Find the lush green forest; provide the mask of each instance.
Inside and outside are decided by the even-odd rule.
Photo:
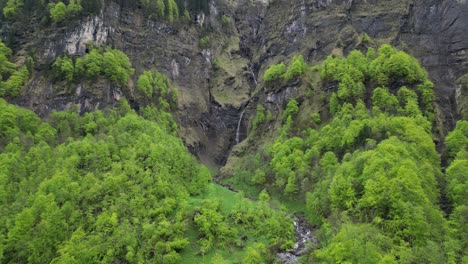
[[[439,153],[434,142],[437,111],[434,106],[433,83],[415,58],[388,45],[382,45],[378,50],[352,51],[346,56],[331,56],[318,65],[308,66],[301,54],[269,67],[263,75],[264,85],[277,90],[292,83],[298,83],[307,90],[305,96],[292,98],[278,111],[259,100],[247,140],[257,141],[246,150],[239,151],[241,158],[228,164],[233,173],[219,181],[241,192],[235,193],[211,181],[215,172],[202,165],[191,155],[179,137],[177,124],[172,114],[177,107],[178,97],[177,87],[158,69],[145,69],[136,75],[130,59],[121,50],[90,45],[82,57],[59,56],[46,72],[53,82],[64,86],[101,80],[118,87],[126,87],[131,79],[136,80],[135,98],[141,106],[133,110],[125,98],[121,98],[114,108],[82,114],[76,107],[40,118],[33,112],[9,103],[22,92],[29,80],[34,62],[28,57],[20,67],[11,61],[12,51],[0,41],[0,104],[0,263],[272,263],[276,261],[276,253],[291,250],[295,243],[295,228],[290,214],[302,215],[315,230],[318,241],[300,261],[307,263],[468,263],[468,121],[462,119],[445,139],[445,149]],[[45,15],[43,23],[59,23],[100,9],[99,1],[37,1],[9,0],[0,2],[4,20],[14,21],[32,13]],[[207,9],[207,1],[194,1],[190,6],[174,0],[124,2],[129,6],[143,9],[148,18],[174,22],[183,17],[189,18],[189,9]],[[312,104],[318,101],[325,107],[316,112]]]
[[[28,110],[15,106],[0,98],[0,262],[5,263],[187,263],[211,261],[215,263],[236,259],[249,263],[270,262],[274,260],[274,248],[289,249],[294,245],[294,229],[292,219],[280,208],[272,209],[268,204],[270,197],[264,192],[257,203],[211,183],[211,172],[193,158],[177,135],[177,126],[169,111],[177,103],[177,92],[167,77],[156,70],[147,70],[138,77],[137,89],[144,106],[136,113],[123,98],[115,108],[79,115],[76,108],[60,112],[52,112],[44,121]],[[134,72],[127,56],[118,50],[95,48],[82,58],[59,57],[53,64],[52,73],[57,82],[75,82],[81,80],[101,78],[122,86]],[[2,44],[2,94],[12,96],[21,88],[27,77],[11,88],[11,81],[19,71],[8,59],[12,52]]]
[[[248,140],[265,142],[253,152],[245,152],[244,157],[233,163],[233,176],[226,179],[226,183],[246,190],[253,195],[265,189],[291,204],[291,209],[304,213],[308,220],[318,228],[319,247],[311,252],[305,261],[311,263],[462,263],[468,262],[467,213],[466,209],[468,173],[468,161],[467,157],[468,137],[467,121],[458,121],[456,129],[446,137],[448,166],[444,173],[441,167],[441,156],[437,153],[433,139],[433,125],[435,120],[433,85],[429,80],[426,72],[414,58],[385,44],[376,51],[370,47],[365,54],[354,50],[345,58],[329,56],[322,64],[309,67],[301,56],[293,57],[288,66],[283,63],[270,66],[265,72],[264,79],[273,88],[299,79],[308,90],[306,97],[300,100],[290,99],[279,120],[278,133],[270,132],[275,122],[267,105],[258,105]],[[323,97],[328,109],[320,112],[309,112],[310,102],[322,93]],[[443,197],[448,197],[450,209],[443,212],[441,208]],[[316,90],[333,87],[325,92]]]

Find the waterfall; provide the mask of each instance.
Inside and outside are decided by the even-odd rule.
[[[236,136],[235,141],[236,139],[236,144],[238,144],[240,140],[240,130],[243,117],[244,113],[246,109],[246,106],[241,113],[240,116],[237,126],[236,132]]]
[[[249,63],[248,68],[254,82],[257,87],[258,84],[257,78],[252,68],[252,64]]]

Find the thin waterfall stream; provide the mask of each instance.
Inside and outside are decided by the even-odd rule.
[[[240,116],[237,126],[236,132],[236,136],[235,141],[236,139],[236,144],[239,144],[240,140],[240,132],[243,116],[245,111],[247,107],[245,107],[241,113]]]
[[[304,218],[293,215],[295,232],[296,242],[294,246],[290,251],[286,252],[282,252],[277,254],[277,258],[280,263],[287,264],[298,264],[298,257],[305,255],[308,251],[308,246],[319,243],[317,239],[312,232],[311,227],[307,223]]]

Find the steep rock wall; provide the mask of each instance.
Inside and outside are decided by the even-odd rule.
[[[188,147],[205,162],[214,165],[221,165],[236,142],[236,131],[241,131],[240,140],[245,136],[248,118],[254,111],[258,92],[270,94],[261,98],[279,98],[277,104],[284,102],[289,96],[276,96],[264,84],[261,77],[264,71],[270,64],[289,59],[293,54],[302,53],[310,65],[317,63],[330,54],[345,54],[355,48],[361,48],[363,32],[369,35],[377,44],[391,43],[417,57],[428,70],[436,88],[436,100],[439,107],[439,124],[441,137],[451,129],[459,116],[456,101],[456,80],[468,72],[468,36],[465,31],[468,27],[468,2],[459,0],[391,0],[387,1],[367,0],[256,0],[212,0],[209,5],[209,14],[200,13],[192,14],[193,23],[171,24],[146,19],[141,10],[135,10],[107,1],[99,15],[88,17],[59,26],[43,26],[36,22],[9,24],[5,23],[0,34],[4,39],[12,35],[17,61],[33,52],[37,62],[35,73],[27,89],[15,102],[45,115],[52,109],[63,110],[74,103],[80,105],[81,111],[90,111],[112,106],[121,95],[125,95],[136,108],[139,103],[135,96],[134,78],[127,87],[112,87],[104,81],[92,84],[84,83],[71,87],[50,82],[46,72],[56,57],[64,53],[78,56],[86,52],[86,44],[91,41],[98,45],[106,45],[123,50],[130,57],[138,75],[145,69],[154,67],[170,76],[179,89],[179,106],[176,114],[182,136]],[[199,40],[204,36],[209,36],[212,41],[208,47],[200,47]],[[239,117],[247,106],[243,120],[239,123]]]

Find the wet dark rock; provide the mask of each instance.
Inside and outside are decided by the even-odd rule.
[[[280,262],[284,264],[296,264],[298,260],[297,258],[306,254],[307,254],[310,247],[318,243],[318,240],[312,232],[312,228],[303,217],[299,217],[295,215],[293,216],[294,222],[295,234],[296,242],[292,250],[285,252],[281,252],[277,254],[277,257]]]
[[[70,86],[49,81],[44,76],[54,60],[64,52],[76,57],[87,52],[86,43],[90,41],[123,50],[131,59],[137,75],[146,69],[155,68],[171,77],[179,89],[179,106],[175,114],[185,143],[204,162],[218,166],[222,165],[235,141],[239,118],[245,104],[253,97],[267,98],[266,103],[272,105],[276,114],[283,101],[295,95],[294,86],[273,89],[263,83],[262,76],[266,68],[274,63],[287,62],[295,54],[302,54],[312,66],[333,53],[346,54],[354,48],[365,49],[359,38],[365,33],[380,43],[391,43],[417,57],[428,70],[431,80],[435,83],[436,101],[439,108],[438,125],[440,132],[439,142],[460,116],[460,102],[456,98],[457,80],[468,72],[468,1],[456,0],[386,0],[276,0],[271,3],[266,0],[241,0],[233,1],[217,0],[193,14],[194,20],[193,24],[174,24],[146,19],[141,10],[132,10],[107,0],[101,13],[59,26],[41,26],[40,22],[34,20],[21,23],[3,23],[0,28],[0,37],[12,44],[17,59],[33,52],[36,60],[35,71],[30,84],[24,95],[13,102],[34,110],[44,116],[53,109],[64,110],[68,103],[78,104],[81,112],[112,107],[119,97],[124,96],[135,105],[139,105],[135,92],[136,76],[127,88],[110,87],[105,81],[91,84],[83,83]],[[243,135],[247,135],[250,122],[256,106],[251,104],[241,123]],[[199,48],[199,39],[208,34],[213,35],[216,45],[203,49]],[[213,65],[222,55],[228,64],[216,70]],[[232,22],[229,26],[220,23],[222,16],[230,17]]]

